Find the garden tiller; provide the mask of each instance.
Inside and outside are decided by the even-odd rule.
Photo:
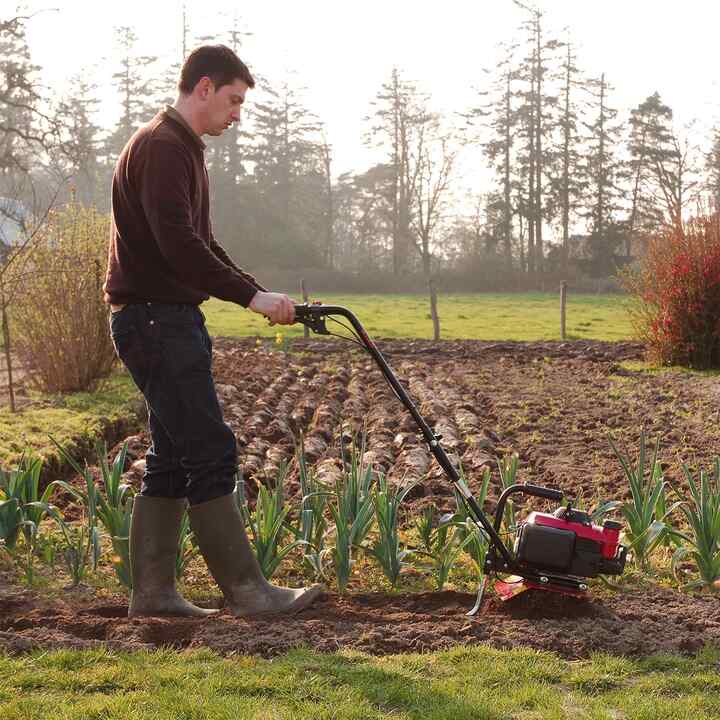
[[[521,494],[562,503],[565,494],[562,490],[525,483],[512,485],[504,490],[498,499],[493,523],[486,516],[441,445],[441,437],[432,430],[423,418],[383,356],[353,313],[344,307],[319,304],[295,305],[295,319],[317,334],[331,335],[358,343],[372,356],[396,395],[413,417],[432,453],[466,504],[470,515],[488,538],[489,546],[484,567],[485,575],[506,576],[494,585],[501,599],[508,599],[526,589],[533,588],[584,597],[588,589],[586,579],[604,575],[620,575],[624,570],[627,548],[619,543],[620,523],[607,520],[600,526],[592,522],[588,513],[572,508],[569,502],[559,507],[552,513],[533,512],[518,526],[514,546],[508,548],[501,536],[501,524],[506,503],[512,495]],[[327,330],[326,319],[334,321],[350,332],[354,339]],[[480,606],[484,585],[483,581],[475,606],[468,614],[475,614]],[[336,318],[341,316],[350,322],[351,327]]]

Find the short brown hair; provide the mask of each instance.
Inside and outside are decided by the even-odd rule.
[[[192,51],[185,61],[181,70],[178,86],[180,92],[187,95],[192,93],[193,89],[202,77],[209,77],[217,90],[224,85],[230,84],[239,78],[251,88],[255,87],[255,81],[246,65],[239,58],[232,49],[222,44],[201,46]]]

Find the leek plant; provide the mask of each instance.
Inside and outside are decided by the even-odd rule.
[[[53,440],[63,457],[73,468],[84,481],[84,489],[79,489],[62,480],[53,483],[72,495],[77,501],[81,502],[87,517],[89,536],[95,546],[92,553],[94,571],[99,557],[100,538],[97,528],[97,520],[101,522],[110,539],[113,550],[112,561],[117,578],[125,586],[131,589],[131,581],[129,551],[129,534],[133,501],[133,492],[130,485],[121,481],[127,454],[127,442],[123,446],[110,467],[107,461],[107,447],[103,441],[95,445],[101,476],[101,488],[99,488],[91,471],[87,466],[83,469],[65,449]]]
[[[297,527],[291,527],[296,539],[303,541],[303,561],[310,566],[316,578],[325,578],[325,559],[327,552],[325,545],[325,538],[328,527],[325,511],[327,505],[329,490],[327,486],[318,479],[314,471],[308,467],[304,455],[304,447],[301,436],[300,447],[297,453],[300,486],[302,498]]]
[[[501,484],[502,491],[515,484],[517,475],[519,458],[517,453],[513,453],[508,457],[504,457],[502,460],[498,459],[497,462]],[[517,515],[515,503],[511,495],[507,500],[503,514],[501,529],[513,536],[517,531]]]
[[[48,513],[57,523],[61,530],[65,545],[62,551],[62,555],[69,573],[72,579],[72,586],[75,587],[81,583],[85,577],[89,564],[96,568],[99,560],[101,545],[97,536],[98,532],[97,525],[88,518],[76,527],[71,527],[56,508],[51,507]]]
[[[692,587],[705,586],[718,589],[720,585],[720,458],[715,458],[714,478],[701,468],[698,482],[693,478],[691,470],[683,463],[683,471],[690,490],[690,501],[681,503],[680,507],[689,525],[689,530],[685,532],[675,531],[676,535],[689,543],[690,547],[680,546],[673,555],[673,570],[677,573],[677,564],[690,555],[698,567],[700,578],[688,585]]]
[[[400,504],[417,483],[416,482],[394,489],[388,488],[387,481],[383,474],[379,474],[377,484],[372,493],[372,501],[378,528],[378,537],[370,550],[370,554],[379,562],[392,588],[395,588],[402,567],[406,565],[403,561],[410,551],[406,549],[401,551],[398,527],[398,517]]]
[[[335,525],[335,545],[331,550],[338,590],[343,593],[347,586],[354,561],[353,550],[362,546],[372,525],[373,517],[373,504],[371,490],[375,472],[371,466],[365,466],[363,462],[365,444],[364,439],[359,449],[353,442],[350,467],[335,479],[335,490],[331,495],[329,509]]]
[[[26,540],[29,544],[36,536],[37,528],[45,515],[54,489],[49,485],[41,495],[39,491],[40,476],[42,468],[42,460],[23,455],[18,465],[17,469],[5,472],[0,470],[0,496],[4,498],[0,504],[0,539],[4,540],[7,549],[14,549],[19,534],[21,530]],[[36,530],[32,529],[34,523]]]
[[[621,453],[611,438],[608,439],[612,449],[621,465],[630,487],[631,501],[623,503],[611,503],[611,507],[618,507],[626,523],[625,538],[637,566],[642,569],[646,569],[651,555],[661,545],[668,535],[673,535],[674,531],[667,521],[671,514],[682,504],[678,501],[667,508],[666,495],[666,483],[663,477],[661,465],[657,458],[659,449],[659,437],[655,443],[651,460],[647,464],[647,443],[644,429],[640,437],[640,443],[637,463],[633,464],[628,455]]]
[[[432,552],[433,523],[437,508],[433,503],[425,506],[415,524],[415,528],[417,532],[423,551],[428,552]]]
[[[280,564],[291,551],[304,543],[298,539],[281,547],[282,541],[288,531],[285,523],[289,510],[284,498],[283,487],[287,471],[287,464],[283,463],[280,467],[275,482],[275,487],[271,490],[264,485],[260,486],[254,512],[250,512],[244,492],[244,482],[241,478],[236,484],[236,500],[246,523],[250,527],[251,542],[262,572],[266,579],[270,579]]]
[[[485,560],[489,545],[489,539],[484,531],[469,513],[467,506],[461,493],[455,487],[454,492],[456,510],[453,519],[460,542],[468,541],[464,547],[465,551],[473,561],[477,570],[479,579],[483,577]],[[490,468],[484,467],[480,490],[476,497],[477,504],[482,508],[487,498],[491,476]],[[459,472],[460,478],[458,483],[467,491],[467,484],[462,467],[460,465]]]
[[[34,584],[34,562],[40,524],[51,508],[49,501],[53,492],[53,487],[49,485],[41,495],[39,491],[40,475],[42,468],[42,460],[23,455],[17,469],[6,472],[0,470],[0,497],[4,498],[0,503],[0,539],[17,564],[22,567],[28,584]],[[24,540],[22,553],[17,546],[17,539],[22,534]]]
[[[12,497],[0,501],[0,540],[7,550],[11,551],[15,546],[22,523],[22,513],[17,498]]]
[[[416,554],[427,557],[430,561],[430,565],[424,569],[430,572],[435,581],[436,590],[442,590],[447,582],[450,572],[461,554],[477,538],[464,523],[457,522],[454,513],[445,514],[439,518],[436,525],[435,520],[436,508],[433,504],[425,508],[420,519],[416,525],[421,542],[422,547],[415,550]]]
[[[342,513],[349,524],[353,524],[359,516],[366,515],[368,503],[371,505],[371,488],[375,474],[372,466],[365,465],[364,461],[366,444],[366,437],[363,433],[359,447],[354,438],[350,451],[350,458],[349,469],[345,468],[339,482],[336,481],[335,493],[338,498],[338,502],[342,504]],[[356,534],[353,543],[359,545],[364,539],[369,528],[369,523],[365,527],[362,523],[358,526],[358,530],[366,529],[364,533]],[[344,459],[347,453],[344,442],[341,436],[341,454]]]
[[[430,565],[426,569],[430,571],[435,581],[435,589],[440,591],[444,588],[453,567],[462,553],[474,539],[474,534],[469,532],[463,538],[454,521],[452,513],[448,513],[440,518],[436,527],[431,530],[429,535],[423,543],[427,549],[423,550],[418,549],[415,553],[425,556],[430,559]],[[425,515],[426,520],[429,513]]]
[[[176,579],[181,579],[190,560],[197,554],[198,550],[194,542],[194,538],[190,523],[189,515],[186,509],[181,520],[175,571]]]

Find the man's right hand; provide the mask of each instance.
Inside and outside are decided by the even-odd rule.
[[[294,323],[295,319],[294,302],[286,295],[281,293],[258,291],[250,302],[249,309],[265,316],[274,324],[288,325]]]

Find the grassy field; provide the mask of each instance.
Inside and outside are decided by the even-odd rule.
[[[551,654],[528,651],[499,651],[478,647],[433,654],[411,654],[377,658],[351,652],[325,656],[299,650],[271,661],[247,657],[222,658],[207,651],[112,654],[102,651],[36,653],[21,657],[0,657],[0,703],[3,720],[157,719],[218,720],[241,718],[249,720],[473,720],[586,718],[590,720],[653,720],[663,718],[702,720],[719,717],[720,709],[720,652],[707,650],[695,659],[665,656],[636,660],[599,655],[588,661],[567,662]]]
[[[517,340],[560,340],[559,297],[555,294],[510,294],[441,295],[438,300],[442,339]],[[432,338],[432,329],[427,298],[421,295],[328,295],[320,297],[324,303],[342,305],[352,310],[371,335],[380,338]],[[566,325],[568,337],[578,339],[620,340],[632,338],[632,330],[626,309],[627,297],[615,295],[568,295]],[[210,333],[221,336],[275,336],[278,331],[290,337],[302,335],[302,326],[270,327],[265,319],[234,304],[212,299],[202,306]]]

